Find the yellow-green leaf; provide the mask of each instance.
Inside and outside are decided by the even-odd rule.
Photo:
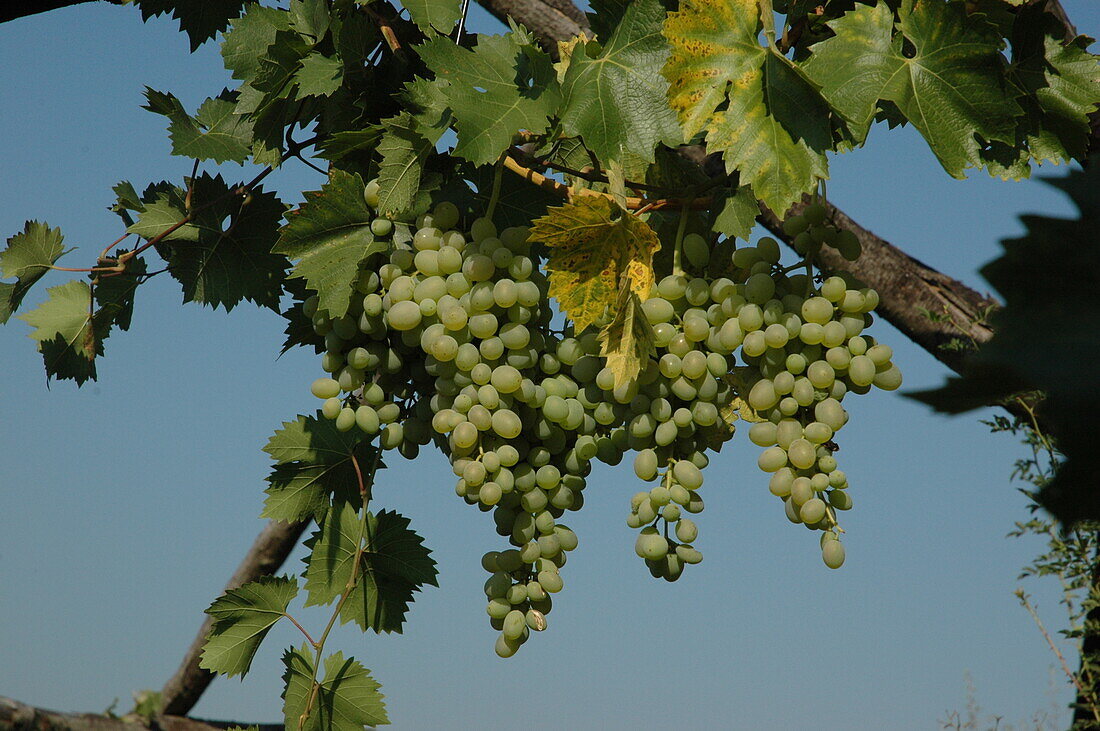
[[[739,418],[750,423],[759,423],[767,420],[758,414],[756,410],[752,408],[742,394],[748,395],[749,387],[745,382],[742,373],[749,369],[745,367],[736,367],[722,378],[734,388],[734,395],[730,402],[720,408],[720,413],[723,419],[730,425]]]
[[[678,113],[687,138],[705,130],[709,150],[722,152],[728,171],[739,170],[742,184],[750,184],[758,197],[779,214],[829,173],[824,152],[832,147],[829,106],[799,68],[773,48],[763,48],[758,41],[760,26],[757,0],[685,0],[679,11],[669,14],[663,32],[673,50],[661,73],[670,81],[669,104]]]
[[[624,282],[619,294],[615,319],[600,332],[601,353],[606,359],[606,367],[612,371],[615,377],[615,388],[620,387],[637,379],[650,357],[656,353],[654,329],[641,310],[641,301],[636,293],[630,288],[629,283]]]
[[[616,305],[620,281],[625,275],[630,290],[643,299],[647,298],[654,281],[652,257],[661,244],[656,234],[646,223],[627,213],[603,196],[583,196],[568,204],[550,209],[547,215],[534,221],[530,234],[530,241],[543,243],[548,249],[549,291],[579,332],[603,315],[606,309]]]

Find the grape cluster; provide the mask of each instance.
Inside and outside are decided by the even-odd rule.
[[[330,376],[315,380],[311,391],[323,400],[322,413],[342,431],[356,428],[410,459],[433,441],[450,459],[459,498],[493,516],[497,531],[511,546],[484,554],[486,612],[498,634],[496,653],[508,658],[536,631],[544,630],[553,595],[564,587],[560,571],[579,539],[561,518],[581,506],[593,459],[615,466],[631,450],[636,477],[655,486],[632,497],[628,525],[639,531],[634,548],[654,576],[673,581],[703,556],[694,546],[699,529],[687,515],[703,511],[701,489],[709,454],[732,436],[729,413],[739,394],[760,419],[750,430],[750,440],[765,448],[759,462],[791,520],[821,530],[824,562],[835,569],[843,560],[834,511],[850,508],[846,477],[836,466],[832,437],[848,418],[840,402],[847,393],[899,386],[900,376],[888,348],[861,334],[878,299],[874,292],[835,276],[820,282],[781,267],[779,245],[769,237],[733,252],[719,277],[707,275],[714,249],[701,235],[683,236],[672,273],[657,280],[641,309],[653,329],[656,352],[633,381],[621,382],[600,354],[599,332],[610,314],[581,333],[552,329],[547,280],[521,226],[498,231],[490,218],[478,218],[461,231],[459,208],[445,201],[420,218],[412,238],[364,260],[348,314],[332,319],[311,296],[302,307],[326,345],[321,365]],[[848,234],[830,228],[812,205],[803,216],[796,239],[808,257],[823,243],[852,250]],[[380,216],[369,224],[376,237],[395,236],[394,222]],[[371,181],[364,192],[367,204],[378,206],[378,185]]]

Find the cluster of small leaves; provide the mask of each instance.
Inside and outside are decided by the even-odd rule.
[[[392,511],[369,512],[370,484],[379,465],[376,449],[366,444],[358,433],[337,431],[332,421],[316,415],[284,423],[263,449],[275,460],[263,516],[285,521],[316,520],[318,528],[305,543],[310,550],[301,584],[307,595],[304,605],[334,605],[333,621],[354,622],[365,631],[401,632],[409,604],[424,585],[436,585],[437,569],[420,536],[410,529],[408,519]],[[388,722],[379,685],[359,662],[339,652],[322,657],[327,630],[317,639],[307,636],[307,644],[284,653],[284,711],[287,728],[350,729]],[[282,619],[291,616],[288,609],[299,592],[299,580],[292,576],[266,577],[227,592],[206,610],[215,621],[203,651],[200,667],[230,676],[247,674],[256,651],[271,629]]]

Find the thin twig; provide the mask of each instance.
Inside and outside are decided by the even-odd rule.
[[[1055,644],[1023,590],[1017,590],[1016,595],[1035,622],[1048,645],[1059,661],[1065,674],[1071,681],[1082,697],[1089,699],[1089,704],[1096,721],[1100,722],[1100,710],[1090,692],[1086,691],[1077,675],[1070,670],[1063,654]]]
[[[553,180],[540,173],[522,165],[510,156],[505,155],[503,159],[504,167],[534,184],[562,198],[569,199],[574,195],[601,197],[614,200],[612,194],[585,189],[575,189]],[[683,207],[687,202],[687,207],[693,209],[705,209],[710,206],[711,198],[665,199],[653,199],[634,197],[626,197],[626,209],[635,210],[645,207],[652,210],[668,207]]]

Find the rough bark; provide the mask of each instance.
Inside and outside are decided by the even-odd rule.
[[[135,716],[117,717],[93,714],[65,713],[34,707],[6,697],[0,697],[0,731],[144,731],[148,729],[158,729],[162,731],[213,731],[238,726],[257,726],[260,731],[283,731],[283,724],[251,724],[246,722],[202,720],[176,716],[164,715],[155,717],[147,725],[144,719]]]
[[[557,59],[557,42],[569,39],[578,35],[590,35],[591,31],[586,16],[569,0],[477,0],[481,5],[498,19],[505,23],[511,18],[527,28],[534,34],[543,48]]]
[[[225,587],[227,591],[273,573],[279,569],[296,545],[307,523],[303,522],[288,523],[271,521],[263,529]],[[173,716],[185,716],[193,707],[215,676],[211,672],[199,667],[202,649],[212,625],[212,620],[208,615],[190,646],[178,670],[162,689],[163,713]]]

